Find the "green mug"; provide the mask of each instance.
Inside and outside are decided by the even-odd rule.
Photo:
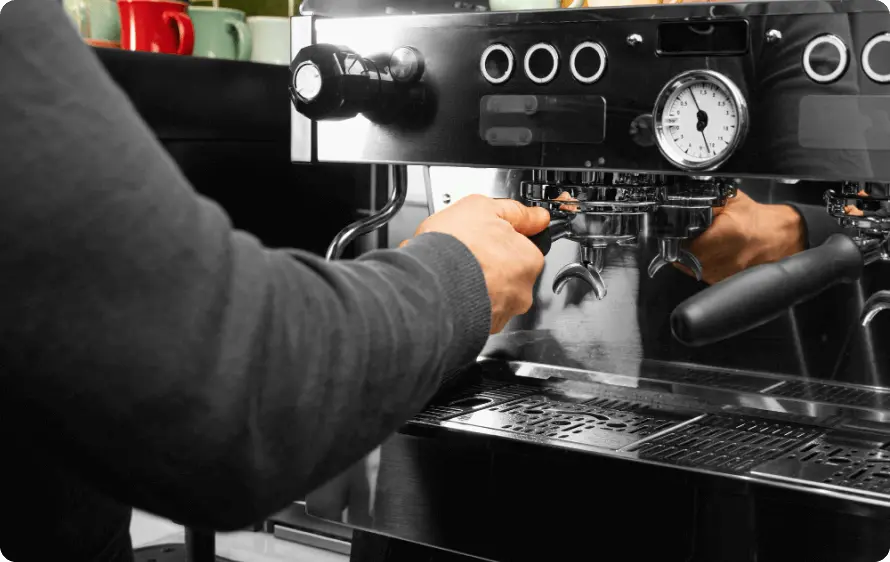
[[[195,38],[193,55],[202,57],[241,60],[250,60],[252,47],[252,38],[250,30],[245,21],[245,12],[226,8],[199,7],[193,6],[188,9],[189,15],[192,20],[195,32]]]
[[[253,16],[246,19],[251,30],[253,41],[253,51],[250,59],[255,62],[282,65],[289,65],[291,61],[290,56],[290,19],[282,17],[262,16]]]
[[[81,36],[86,39],[114,42],[120,42],[121,34],[120,17],[116,0],[64,0],[64,7],[80,32]]]

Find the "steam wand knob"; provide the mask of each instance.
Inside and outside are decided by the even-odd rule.
[[[354,117],[360,113],[376,109],[383,100],[382,84],[386,81],[374,62],[345,47],[326,44],[314,44],[301,49],[291,64],[291,78],[290,91],[293,103],[300,113],[313,120],[336,120]]]

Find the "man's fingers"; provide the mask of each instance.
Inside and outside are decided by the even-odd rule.
[[[712,210],[715,217],[723,213],[729,206],[736,205],[744,201],[750,200],[750,197],[745,194],[741,189],[737,189],[736,195],[734,197],[728,198],[725,207],[716,207]]]
[[[529,236],[540,233],[549,225],[550,219],[550,215],[548,211],[540,207],[528,207],[515,200],[509,199],[494,199],[493,202],[496,207],[496,213],[502,219],[510,223],[517,232],[524,235]]]

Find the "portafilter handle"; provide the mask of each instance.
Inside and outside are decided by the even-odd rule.
[[[570,234],[570,227],[571,221],[567,218],[560,218],[551,221],[548,227],[539,233],[528,237],[542,253],[545,257],[549,253],[553,242],[566,237]]]
[[[688,346],[698,347],[727,339],[762,325],[776,318],[789,308],[806,301],[834,285],[858,280],[866,263],[858,245],[846,235],[835,234],[819,247],[804,251],[774,263],[756,266],[713,285],[681,303],[671,314],[671,328],[675,338]]]

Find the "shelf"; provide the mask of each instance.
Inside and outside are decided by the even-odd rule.
[[[289,70],[285,66],[96,48],[95,52],[115,81],[131,99],[136,108],[162,141],[185,140],[270,141],[290,143],[290,101],[287,88]]]

